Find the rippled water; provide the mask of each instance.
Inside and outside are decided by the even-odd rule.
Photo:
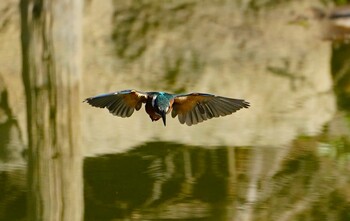
[[[115,154],[86,159],[84,169],[86,209],[85,220],[110,220],[124,218],[133,218],[142,220],[163,219],[195,220],[199,219],[208,220],[350,220],[350,208],[348,191],[350,182],[350,154],[349,143],[340,138],[325,140],[321,137],[299,137],[290,145],[283,147],[220,147],[210,148],[161,142],[153,142],[147,143],[123,154]]]
[[[235,146],[215,147],[190,146],[165,142],[149,142],[123,153],[103,155],[85,158],[84,167],[85,220],[112,220],[127,219],[150,220],[157,219],[166,220],[170,219],[187,220],[350,220],[349,190],[350,184],[350,148],[348,140],[341,136],[330,136],[327,131],[316,137],[298,137],[290,145],[278,147],[258,146],[254,147],[250,146],[242,147]],[[0,220],[18,220],[25,215],[25,168],[13,168],[7,171],[2,171],[0,179],[1,191]]]

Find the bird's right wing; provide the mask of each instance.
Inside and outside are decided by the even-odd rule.
[[[145,103],[148,97],[148,93],[134,90],[123,90],[115,92],[104,94],[99,95],[85,99],[84,102],[86,102],[92,106],[102,108],[106,108],[114,115],[122,117],[129,117],[134,113],[134,109],[139,110],[144,102]]]

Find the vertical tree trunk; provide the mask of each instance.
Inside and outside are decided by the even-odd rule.
[[[65,220],[69,221],[82,220],[83,204],[82,159],[81,147],[79,141],[80,137],[79,126],[80,110],[79,84],[81,72],[80,68],[81,54],[82,0],[21,0],[20,4],[21,10],[22,47],[23,59],[23,79],[25,87],[27,103],[27,116],[29,143],[28,176],[29,183],[28,192],[28,210],[29,220],[46,221]]]

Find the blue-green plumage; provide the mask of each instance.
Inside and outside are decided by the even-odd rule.
[[[170,110],[171,100],[175,97],[171,94],[170,94],[163,92],[154,92],[152,99],[152,106],[154,109],[156,113],[160,114],[161,117],[163,121],[164,125],[166,125],[166,115],[169,110]]]
[[[95,107],[106,108],[113,114],[122,117],[130,117],[133,113],[135,109],[139,110],[144,102],[146,104],[145,108],[152,121],[156,121],[162,118],[164,126],[166,123],[166,115],[171,112],[172,117],[178,116],[179,121],[183,124],[185,123],[189,126],[196,124],[215,117],[224,116],[231,114],[242,108],[249,108],[249,103],[241,99],[236,99],[212,95],[212,94],[199,93],[181,94],[172,94],[164,92],[144,92],[133,90],[125,90],[96,96],[88,98],[84,101]]]

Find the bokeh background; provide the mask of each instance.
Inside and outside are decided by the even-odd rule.
[[[350,47],[348,43],[350,34],[350,8],[346,0],[295,0],[291,1],[267,0],[167,0],[163,1],[141,0],[84,0],[81,14],[82,46],[81,60],[80,100],[97,94],[131,88],[144,91],[191,92],[203,92],[244,99],[251,103],[251,107],[224,118],[218,118],[190,127],[180,124],[177,119],[170,119],[165,128],[160,121],[152,123],[143,108],[129,119],[118,118],[101,109],[93,108],[84,103],[80,104],[79,119],[70,119],[80,126],[81,146],[84,159],[82,167],[84,205],[81,211],[85,220],[268,220],[350,220]],[[27,172],[28,138],[26,95],[22,74],[21,17],[19,0],[1,0],[0,8],[0,220],[27,220],[28,188],[31,174]]]

